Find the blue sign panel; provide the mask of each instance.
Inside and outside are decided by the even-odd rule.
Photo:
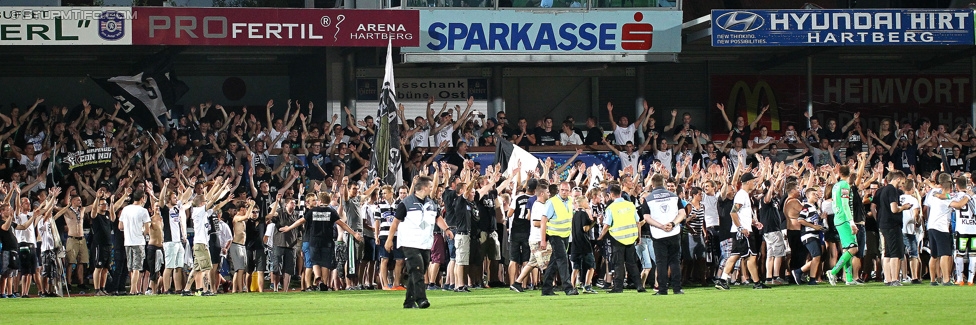
[[[421,43],[419,47],[403,47],[403,53],[484,54],[568,54],[628,53],[633,54],[660,53],[679,53],[681,48],[681,12],[676,10],[614,10],[584,11],[492,10],[434,10],[421,11]]]
[[[974,11],[966,9],[927,10],[921,9],[891,9],[843,10],[712,10],[712,47],[809,46],[915,45],[974,45]]]

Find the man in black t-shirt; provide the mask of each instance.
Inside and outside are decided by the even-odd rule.
[[[496,231],[496,224],[499,219],[500,213],[499,209],[496,205],[498,193],[494,188],[494,183],[485,177],[481,188],[477,194],[477,198],[476,202],[479,218],[478,227],[480,231],[479,238],[480,242],[478,246],[480,249],[478,256],[481,256],[483,261],[487,257],[486,265],[489,272],[489,281],[488,285],[492,287],[502,287],[498,277],[498,268],[501,257],[501,253],[498,233]]]
[[[509,242],[510,246],[509,251],[509,286],[513,285],[519,272],[531,256],[528,239],[530,234],[531,224],[528,212],[528,203],[530,196],[525,192],[535,192],[536,179],[531,179],[526,182],[526,186],[512,201],[510,210],[512,211],[509,217]]]
[[[328,193],[322,192],[317,194],[317,200],[308,200],[307,205],[318,205],[313,208],[307,209],[304,216],[288,226],[279,228],[280,232],[288,232],[301,225],[306,224],[304,238],[308,239],[310,250],[310,259],[313,266],[312,270],[315,277],[311,285],[318,285],[319,291],[326,291],[326,286],[323,279],[331,279],[331,270],[335,268],[335,251],[333,233],[333,228],[337,225],[347,232],[353,234],[357,241],[363,241],[362,235],[352,230],[345,222],[341,221],[339,213],[329,206],[331,199]]]
[[[588,232],[596,222],[596,218],[591,215],[589,204],[585,196],[579,195],[574,200],[575,210],[573,215],[572,226],[572,235],[573,241],[571,247],[571,259],[576,287],[582,287],[581,293],[593,294],[598,293],[592,287],[592,280],[596,265],[593,252],[593,248],[588,239]]]
[[[586,123],[587,133],[585,138],[583,139],[584,145],[597,145],[601,144],[604,138],[603,135],[603,130],[596,125],[596,118],[592,116],[587,118]]]
[[[550,117],[545,117],[542,127],[535,129],[535,135],[537,140],[536,145],[547,146],[559,145],[560,136],[559,131],[553,128],[553,119]]]
[[[109,294],[105,290],[105,283],[111,263],[111,243],[110,239],[112,228],[112,219],[115,219],[113,214],[111,220],[108,211],[108,200],[104,197],[105,193],[100,189],[93,205],[94,209],[89,215],[92,219],[91,235],[93,248],[92,249],[94,256],[94,267],[93,278],[96,292],[95,296],[105,296]]]
[[[902,192],[899,188],[905,180],[905,175],[899,170],[890,171],[887,177],[887,185],[878,190],[874,198],[874,203],[876,207],[878,223],[880,232],[885,241],[885,247],[883,259],[883,266],[886,286],[900,286],[901,282],[899,281],[901,262],[905,255],[904,239],[902,241],[903,216],[901,212],[911,208],[911,203],[900,204],[900,199]]]

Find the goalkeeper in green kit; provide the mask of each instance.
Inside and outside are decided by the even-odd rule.
[[[850,177],[850,169],[847,165],[838,167],[841,178],[834,186],[832,191],[832,195],[835,206],[835,211],[834,222],[840,237],[841,244],[845,251],[836,264],[833,269],[827,272],[827,276],[831,285],[836,285],[837,274],[844,270],[846,274],[846,281],[849,285],[854,282],[852,262],[852,257],[857,253],[858,249],[857,241],[855,236],[858,230],[852,219],[853,216],[851,208],[851,187],[848,181]]]

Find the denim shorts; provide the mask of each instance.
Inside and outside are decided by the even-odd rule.
[[[311,252],[310,249],[309,242],[303,242],[301,248],[304,261],[304,266],[305,268],[309,268],[313,267],[312,262]]]
[[[916,235],[912,234],[904,234],[903,236],[905,248],[906,255],[910,258],[918,258],[919,256],[918,247],[918,243]]]
[[[640,243],[636,246],[637,253],[641,261],[642,267],[644,269],[651,269],[656,264],[654,251],[651,237],[641,237]]]

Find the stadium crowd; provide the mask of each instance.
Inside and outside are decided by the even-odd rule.
[[[787,124],[780,137],[770,136],[769,126],[737,116],[730,118],[721,104],[716,106],[729,131],[727,141],[713,141],[710,133],[695,126],[691,115],[670,111],[670,123],[661,127],[648,104],[634,122],[608,108],[611,129],[601,129],[595,116],[586,118],[584,130],[572,117],[555,126],[553,119],[508,121],[505,111],[487,118],[459,105],[436,112],[432,98],[425,115],[402,121],[400,147],[404,184],[395,187],[368,176],[372,146],[376,143],[378,121],[347,112],[344,124],[339,116],[313,123],[314,105],[288,101],[284,116],[273,115],[274,100],[258,113],[203,103],[172,119],[168,128],[144,129],[119,115],[120,107],[101,109],[84,100],[79,109],[46,105],[41,98],[23,112],[16,106],[0,117],[4,155],[0,165],[0,236],[2,297],[58,296],[67,293],[103,295],[179,294],[203,296],[254,291],[404,290],[413,286],[403,307],[422,307],[422,289],[466,292],[478,288],[540,289],[544,296],[559,290],[569,295],[654,287],[657,294],[679,293],[692,284],[724,289],[747,284],[759,290],[786,283],[813,285],[841,277],[848,286],[877,280],[893,287],[926,279],[933,285],[972,285],[976,259],[976,225],[971,168],[976,168],[976,133],[971,125],[933,125],[930,121],[883,120],[874,131],[857,115],[843,126],[831,117],[824,126],[816,116]],[[468,147],[495,146],[501,138],[519,146],[584,145],[604,148],[620,157],[619,171],[571,159],[560,166],[547,158],[536,168],[481,166],[469,158]],[[432,243],[404,235],[414,209],[406,201],[436,212],[437,228],[425,222],[418,227],[434,230]],[[115,148],[105,167],[69,169],[69,153],[93,148]]]

